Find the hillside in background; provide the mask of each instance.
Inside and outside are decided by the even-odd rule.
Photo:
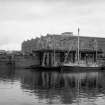
[[[42,36],[39,38],[37,38],[25,41],[22,44],[22,52],[26,53],[30,53],[35,50],[46,49],[52,49],[67,50],[76,50],[77,48],[78,36],[74,36],[71,32],[66,32],[64,33],[60,34],[62,35],[50,34],[45,35],[47,36]],[[88,37],[80,36],[80,50],[85,50],[83,49],[90,50],[97,50],[95,49],[103,51],[105,54],[105,38],[92,37]]]

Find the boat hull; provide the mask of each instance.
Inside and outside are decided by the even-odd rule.
[[[30,69],[34,69],[40,71],[61,71],[61,67],[59,66],[51,66],[53,67],[47,66],[34,66],[34,65],[30,67]]]
[[[70,71],[74,72],[73,71],[80,72],[83,71],[81,72],[85,71],[83,72],[90,71],[99,71],[103,70],[102,67],[86,67],[74,66],[62,66],[61,69],[61,71],[67,71],[72,72]]]
[[[34,66],[34,65],[29,68],[32,69],[39,71],[52,71],[65,72],[82,72],[95,71],[100,71],[105,70],[101,68],[103,67],[87,67],[73,66],[51,66],[53,67],[47,66]]]

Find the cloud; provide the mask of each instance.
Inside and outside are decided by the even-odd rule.
[[[103,3],[99,2],[101,3],[94,2],[96,3],[92,4],[90,3],[89,2],[89,0],[87,1],[87,0],[72,0],[65,2],[67,1],[62,0],[58,0],[59,2],[57,2],[56,1],[52,3],[46,2],[43,1],[39,2],[36,0],[37,2],[34,1],[34,3],[28,2],[30,3],[24,2],[19,3],[21,2],[16,3],[18,2],[12,2],[12,3],[10,2],[6,4],[4,3],[2,4],[1,2],[0,11],[0,19],[1,21],[6,20],[26,21],[30,21],[45,20],[52,17],[52,18],[56,19],[54,18],[60,18],[70,16],[71,18],[73,17],[74,19],[76,15],[78,17],[83,16],[87,16],[87,14],[91,15],[95,12],[100,13],[101,9],[104,13],[105,8],[100,8],[101,6],[104,7]],[[84,3],[83,5],[82,2],[82,1],[85,1],[85,5]],[[79,2],[77,1],[81,1],[79,3],[81,4],[75,4]],[[89,4],[87,4],[86,2],[88,2]],[[59,1],[63,1],[64,2],[61,2]],[[93,1],[95,0],[93,0],[91,0]],[[96,0],[97,1],[99,0]]]
[[[9,43],[8,45],[6,44],[0,46],[0,49],[3,50],[8,50],[6,51],[11,50],[22,50],[20,48],[22,47],[18,44],[14,43]]]
[[[12,45],[10,45],[11,43],[15,45],[18,43],[20,47],[20,43],[25,39],[25,40],[30,38],[35,37],[41,34],[54,33],[61,33],[65,31],[72,31],[75,33],[77,33],[77,27],[80,26],[82,35],[101,34],[105,34],[105,29],[104,31],[105,23],[105,1],[101,0],[102,1],[96,0],[48,0],[35,0],[32,2],[28,0],[24,1],[25,0],[20,1],[14,0],[15,1],[10,0],[10,2],[6,0],[0,0],[0,46],[10,46],[13,48]]]

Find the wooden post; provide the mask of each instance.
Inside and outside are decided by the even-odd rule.
[[[47,54],[47,66],[49,66],[49,51]]]
[[[51,66],[51,51],[49,54],[49,66]]]
[[[79,31],[80,31],[78,27],[78,57],[77,55],[78,59],[77,57],[78,61],[78,65],[79,63],[79,39],[80,41],[79,36]]]
[[[42,66],[45,66],[46,58],[45,60],[46,56],[46,53],[43,53],[42,62]]]

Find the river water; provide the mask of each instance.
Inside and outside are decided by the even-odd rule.
[[[54,104],[59,105],[63,104],[76,105],[105,105],[105,72],[80,72],[76,73],[58,72],[39,72],[34,70],[26,69],[15,69],[11,67],[4,67],[0,68],[0,105],[39,105]]]

